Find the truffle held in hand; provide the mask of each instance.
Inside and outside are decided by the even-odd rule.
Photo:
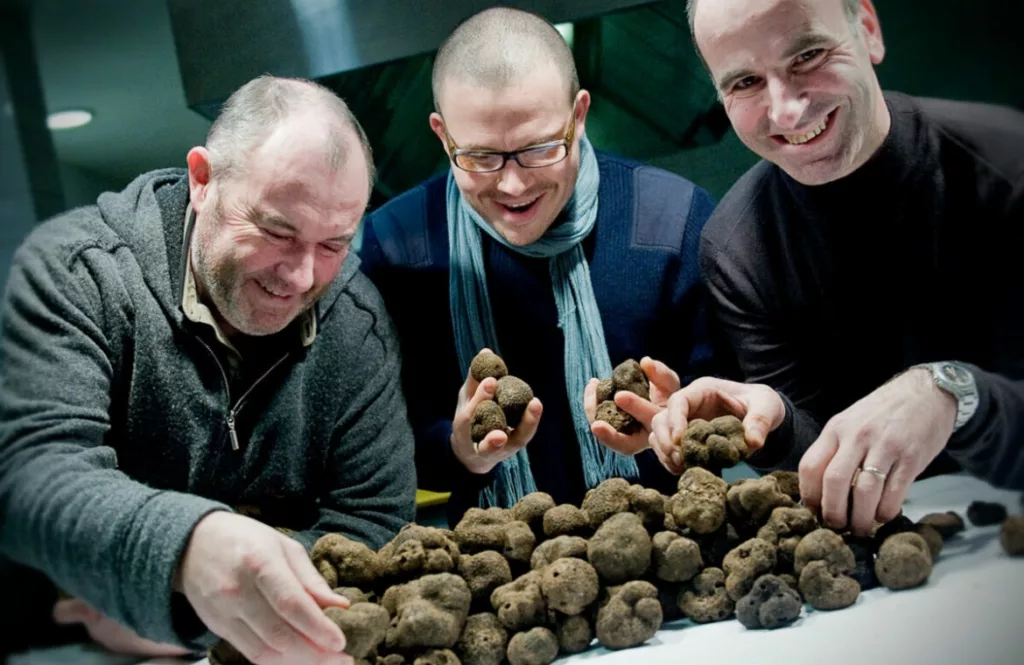
[[[702,419],[693,419],[676,443],[682,454],[685,467],[703,467],[718,473],[721,469],[733,467],[748,456],[749,450],[745,440],[744,426],[738,418],[731,415],[716,418],[709,422]]]
[[[349,608],[329,607],[324,610],[325,615],[340,628],[346,639],[345,652],[356,658],[366,658],[383,641],[391,618],[387,610],[376,604],[364,602],[352,604]]]
[[[478,404],[471,417],[471,440],[475,443],[480,443],[492,431],[508,432],[508,428],[504,412],[498,404],[491,400],[483,400]]]
[[[518,426],[524,413],[534,394],[530,386],[525,381],[509,374],[498,380],[494,395],[494,399],[503,411],[508,426],[514,428]]]
[[[470,372],[472,378],[479,382],[491,377],[499,380],[508,375],[508,370],[506,364],[498,355],[491,352],[478,353],[471,363]]]
[[[602,421],[607,423],[618,432],[625,434],[631,434],[640,430],[640,423],[629,414],[617,406],[614,401],[614,395],[620,391],[631,392],[646,400],[650,398],[650,386],[648,378],[637,361],[632,359],[628,359],[614,368],[611,378],[600,381],[597,387],[595,421]]]

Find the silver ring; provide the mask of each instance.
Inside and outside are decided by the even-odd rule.
[[[887,474],[881,470],[876,467],[872,466],[863,466],[860,469],[862,473],[867,473],[877,477],[878,478],[883,481],[887,478]]]

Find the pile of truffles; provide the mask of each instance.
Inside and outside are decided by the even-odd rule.
[[[624,434],[631,434],[640,430],[640,424],[633,417],[615,404],[614,399],[615,394],[620,391],[631,392],[645,399],[650,399],[650,387],[649,380],[638,362],[633,359],[628,359],[614,369],[611,378],[601,380],[598,385],[596,393],[597,406],[594,420],[606,422],[617,431]]]
[[[333,589],[351,600],[351,607],[324,611],[347,635],[346,651],[361,665],[547,665],[561,655],[582,652],[595,640],[608,649],[631,648],[652,638],[665,621],[685,618],[700,624],[736,618],[749,629],[773,629],[793,623],[806,605],[826,612],[854,605],[861,591],[881,585],[897,591],[925,584],[945,541],[956,536],[966,525],[956,513],[931,514],[916,523],[903,516],[879,527],[871,538],[823,528],[813,512],[799,505],[796,473],[784,472],[729,483],[705,468],[693,467],[680,476],[677,493],[670,497],[621,479],[609,479],[587,493],[581,506],[557,505],[548,493],[531,493],[510,509],[470,509],[453,530],[409,524],[377,552],[335,533],[322,537],[311,550],[312,563]],[[1024,517],[1004,517],[1002,539],[1008,552],[1020,554],[1024,548]],[[212,665],[246,663],[229,645],[222,643],[210,653]],[[967,512],[976,522],[991,523],[1000,511],[992,506],[975,505]],[[737,435],[732,425],[711,428],[726,438]]]
[[[478,382],[490,377],[498,379],[493,400],[485,400],[478,405],[471,418],[471,438],[474,443],[480,443],[489,432],[496,430],[507,432],[518,426],[527,407],[534,396],[532,389],[525,381],[509,374],[506,364],[497,354],[486,352],[477,355],[471,363],[470,374]]]

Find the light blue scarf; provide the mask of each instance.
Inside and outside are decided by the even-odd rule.
[[[486,347],[501,356],[487,286],[480,230],[512,251],[534,258],[550,258],[549,267],[560,327],[563,331],[566,385],[576,435],[579,442],[585,483],[588,489],[611,477],[638,478],[638,469],[634,458],[614,452],[600,444],[592,434],[583,406],[584,388],[591,377],[608,378],[612,369],[587,263],[581,243],[594,227],[598,209],[599,169],[594,151],[586,136],[580,136],[580,168],[574,192],[566,207],[567,220],[553,226],[537,241],[522,247],[511,245],[463,199],[450,171],[447,182],[447,208],[450,245],[450,303],[456,346],[463,377],[467,374],[470,363],[479,350]],[[525,447],[495,467],[493,482],[481,492],[479,503],[482,507],[509,507],[536,488]]]

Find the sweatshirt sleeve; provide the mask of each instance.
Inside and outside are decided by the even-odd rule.
[[[196,523],[208,513],[228,506],[191,495],[152,488],[132,480],[119,470],[116,451],[105,444],[110,427],[111,391],[119,367],[121,340],[130,339],[130,315],[118,273],[104,250],[84,248],[60,255],[51,248],[47,242],[29,242],[16,254],[7,285],[0,326],[0,553],[18,563],[38,569],[68,594],[80,597],[110,617],[150,639],[201,649],[205,644],[189,643],[176,630],[174,615],[184,599],[171,592],[173,574]]]
[[[708,291],[715,323],[732,348],[739,373],[747,383],[765,384],[773,388],[782,398],[787,410],[783,424],[768,436],[764,447],[746,461],[756,470],[786,469],[795,470],[802,455],[818,437],[823,426],[804,405],[813,401],[820,390],[814,383],[815,372],[806,367],[793,343],[780,334],[785,327],[772,320],[767,303],[766,280],[757,279],[759,268],[755,262],[764,260],[753,239],[735,232],[725,248],[707,232],[703,235],[700,253],[702,276]],[[709,226],[717,223],[713,216]]]

